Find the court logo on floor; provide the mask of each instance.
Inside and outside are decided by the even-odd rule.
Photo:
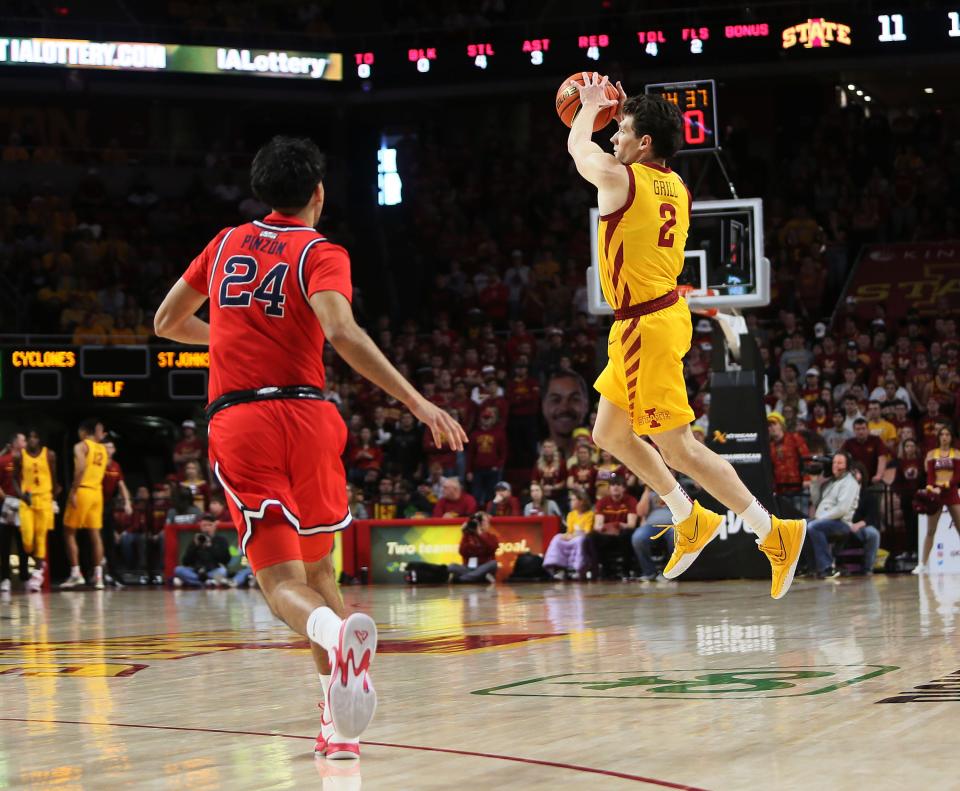
[[[919,684],[911,690],[877,701],[877,703],[956,702],[960,702],[960,670],[923,684]]]
[[[728,700],[805,696],[824,694],[874,678],[900,668],[887,665],[858,664],[846,665],[789,666],[776,668],[698,669],[652,671],[560,674],[530,679],[472,692],[481,695],[631,699]]]

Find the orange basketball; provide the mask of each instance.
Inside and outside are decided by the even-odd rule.
[[[584,84],[582,71],[572,75],[563,82],[556,93],[556,107],[558,115],[565,124],[570,127],[581,107],[578,86]],[[609,107],[603,108],[599,111],[594,122],[593,131],[596,132],[608,125],[615,115],[617,107],[614,105]],[[617,89],[614,85],[608,83],[605,90],[608,98],[616,100],[619,96]]]

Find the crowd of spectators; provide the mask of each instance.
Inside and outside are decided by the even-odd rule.
[[[427,119],[397,145],[405,202],[380,220],[391,241],[386,292],[400,293],[399,308],[367,317],[367,330],[402,372],[464,424],[472,440],[463,454],[436,447],[399,403],[364,382],[327,349],[327,397],[338,405],[350,430],[344,457],[355,514],[376,516],[518,514],[530,508],[565,514],[610,497],[611,481],[623,478],[625,493],[640,504],[651,495],[610,454],[599,454],[590,439],[594,379],[603,363],[604,325],[587,313],[583,263],[591,257],[585,218],[593,196],[569,163],[555,119],[529,110],[523,124],[511,126],[495,110],[479,115],[469,131],[471,145],[447,145],[452,119]],[[764,360],[777,492],[808,513],[810,472],[804,458],[845,450],[864,465],[867,487],[891,486],[900,503],[884,520],[898,527],[915,525],[909,494],[923,483],[923,462],[940,425],[955,426],[959,417],[957,325],[953,317],[886,316],[880,305],[873,316],[841,311],[832,323],[823,321],[860,245],[874,241],[954,238],[960,154],[951,143],[952,118],[936,113],[863,111],[827,109],[799,146],[784,138],[765,168],[791,176],[764,183],[767,254],[772,260],[775,298],[772,308],[746,317]],[[127,343],[150,338],[153,309],[170,283],[216,229],[267,210],[247,196],[226,158],[211,151],[210,180],[198,180],[177,200],[157,194],[146,171],[136,173],[120,195],[92,168],[70,195],[30,182],[0,196],[0,274],[26,302],[15,323],[7,312],[4,329],[68,334],[74,343]],[[710,321],[699,319],[684,368],[699,439],[709,438]],[[173,462],[200,509],[209,507],[208,476],[195,426],[187,427]],[[31,128],[11,128],[0,156],[6,163],[57,161],[41,133]],[[629,555],[631,534],[644,516],[633,506],[624,539],[606,514],[589,542],[594,556]],[[728,154],[735,179],[758,164],[744,154],[733,126]],[[123,152],[112,139],[98,150],[103,163],[122,162]],[[527,142],[553,137],[558,141],[526,156]],[[719,189],[706,177],[699,198]]]

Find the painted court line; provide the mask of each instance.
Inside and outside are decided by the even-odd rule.
[[[431,747],[371,741],[363,741],[366,746],[434,752],[483,758],[556,768],[623,779],[683,791],[708,791],[702,788],[626,773],[552,761],[447,748]],[[131,723],[112,723],[51,719],[39,719],[8,717],[0,717],[0,721],[32,723],[81,725],[90,726],[132,728],[205,733],[274,737],[312,741],[316,737],[272,732],[247,731],[196,727],[188,727]]]

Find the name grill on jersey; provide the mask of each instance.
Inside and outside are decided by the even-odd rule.
[[[679,198],[679,196],[675,183],[657,179],[653,181],[653,191],[655,195]]]

